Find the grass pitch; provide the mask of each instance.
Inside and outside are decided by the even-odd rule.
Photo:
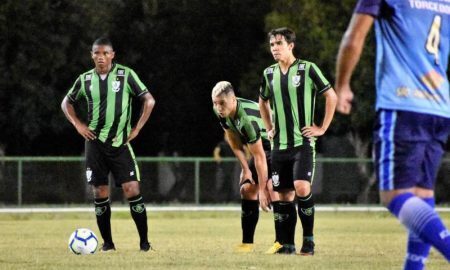
[[[149,238],[157,252],[145,253],[139,251],[137,231],[129,213],[113,213],[112,222],[113,237],[117,250],[113,253],[78,256],[70,253],[67,247],[67,242],[70,235],[76,228],[83,227],[91,228],[100,238],[93,213],[23,214],[0,214],[0,269],[127,269],[309,269],[358,269],[401,269],[405,252],[406,232],[389,213],[337,213],[317,212],[315,230],[316,254],[312,257],[281,255],[267,255],[263,253],[272,245],[274,235],[272,214],[261,213],[255,236],[256,252],[249,254],[234,254],[233,247],[241,241],[240,212],[167,212],[149,213]],[[427,264],[427,269],[450,269],[449,265],[437,251],[433,249]],[[301,225],[298,221],[296,238],[297,246],[301,244]],[[450,213],[441,213],[446,224],[450,226]]]

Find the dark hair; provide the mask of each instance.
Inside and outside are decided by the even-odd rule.
[[[272,29],[268,34],[268,38],[275,37],[276,35],[280,35],[283,36],[288,44],[293,43],[295,42],[296,38],[295,32],[292,30],[286,27],[281,27],[283,28]]]
[[[110,39],[106,37],[101,37],[97,39],[96,39],[93,44],[92,46],[110,46],[113,50],[113,46],[112,43]]]

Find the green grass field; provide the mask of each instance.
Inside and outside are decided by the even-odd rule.
[[[272,215],[262,212],[255,236],[256,252],[249,254],[233,254],[233,247],[241,241],[240,212],[167,212],[149,213],[149,235],[156,252],[146,253],[138,252],[138,238],[136,230],[128,212],[113,213],[112,222],[113,237],[118,251],[113,253],[78,256],[71,254],[67,247],[68,238],[73,230],[79,227],[91,228],[99,236],[95,221],[94,214],[85,213],[51,214],[0,214],[0,269],[172,269],[344,269],[401,269],[405,248],[406,233],[396,220],[386,213],[337,213],[317,212],[316,217],[316,255],[312,257],[281,255],[267,255],[263,252],[271,246],[274,237]],[[432,249],[427,269],[450,269],[449,265],[438,252]],[[297,245],[301,244],[300,221],[297,226]],[[450,226],[450,213],[443,213],[446,224]]]

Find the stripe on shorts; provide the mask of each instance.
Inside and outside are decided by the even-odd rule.
[[[380,190],[392,190],[394,187],[393,179],[394,177],[394,155],[395,151],[394,140],[394,132],[397,116],[397,111],[383,110],[380,117],[381,121],[381,128],[378,135],[381,139],[381,145],[380,156],[378,162],[379,181],[379,186]]]

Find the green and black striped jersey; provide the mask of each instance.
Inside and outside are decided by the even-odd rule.
[[[252,144],[256,142],[260,137],[262,140],[263,148],[266,150],[270,150],[270,143],[268,139],[266,130],[259,112],[259,107],[257,103],[253,101],[241,98],[237,98],[237,106],[235,115],[232,117],[223,118],[218,115],[215,109],[214,110],[215,114],[219,119],[221,126],[225,129],[229,129],[238,134],[244,144]]]
[[[147,88],[140,80],[134,71],[127,67],[115,63],[105,79],[102,79],[93,69],[80,75],[77,79],[67,95],[68,99],[73,103],[84,97],[86,99],[88,107],[88,126],[96,135],[99,140],[117,147],[124,144],[131,130],[130,117],[131,119],[131,97],[138,97],[143,95],[148,92]]]
[[[301,129],[306,126],[311,126],[314,121],[314,107],[317,94],[321,94],[331,88],[330,84],[319,69],[314,63],[303,60],[296,59],[286,74],[283,75],[278,64],[274,64],[264,70],[260,91],[260,97],[264,100],[270,100],[274,116],[273,121],[275,133],[272,146],[272,150],[283,150],[299,146],[306,142],[314,147],[315,139],[310,140],[302,136]]]

